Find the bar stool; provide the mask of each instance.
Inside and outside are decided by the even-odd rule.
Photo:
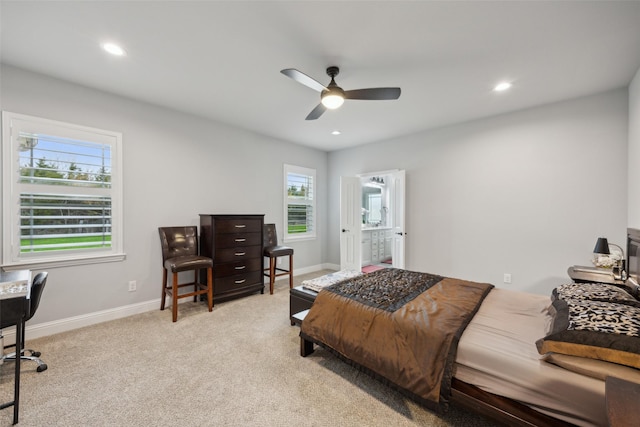
[[[273,294],[274,288],[274,284],[276,277],[287,275],[289,276],[289,283],[290,289],[293,288],[293,257],[294,251],[292,247],[278,245],[276,228],[275,224],[264,224],[263,231],[263,256],[269,258],[269,268],[265,268],[263,275],[269,277],[270,281],[270,294]],[[277,267],[277,258],[282,256],[289,256],[289,269],[287,270]]]
[[[208,309],[211,313],[213,306],[213,296],[212,273],[213,262],[211,258],[198,255],[197,226],[180,226],[178,227],[158,227],[162,247],[163,271],[161,310],[165,309],[165,300],[167,295],[172,296],[172,316],[173,322],[177,322],[177,311],[178,299],[193,296],[195,303],[199,295],[207,294]],[[178,284],[178,273],[183,271],[194,271],[194,282]],[[207,269],[207,284],[201,284],[198,279],[199,269]],[[178,294],[179,287],[194,286],[193,292]],[[169,269],[172,273],[172,284],[167,286],[167,277]]]

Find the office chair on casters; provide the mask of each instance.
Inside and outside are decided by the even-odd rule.
[[[165,309],[165,301],[167,294],[172,297],[172,321],[177,322],[177,309],[178,299],[193,296],[195,303],[199,295],[207,294],[208,309],[211,313],[213,306],[213,296],[212,273],[213,259],[199,255],[197,231],[197,226],[179,226],[177,227],[159,227],[159,231],[162,249],[163,267],[163,274],[161,310]],[[183,271],[194,271],[194,282],[178,284],[178,273]],[[200,269],[207,269],[207,284],[201,284],[197,278]],[[178,290],[187,286],[194,286],[194,291],[179,295]],[[168,287],[167,282],[168,271],[172,272],[172,284]]]
[[[274,284],[276,277],[287,275],[289,276],[289,282],[290,290],[293,286],[293,258],[294,250],[290,247],[278,245],[277,233],[275,224],[264,224],[263,233],[263,256],[269,258],[269,269],[265,268],[263,275],[269,277],[270,281],[270,294],[273,294],[274,288]],[[287,270],[282,268],[276,267],[277,258],[283,256],[289,256],[289,269]]]
[[[33,361],[37,363],[37,372],[45,371],[48,367],[40,358],[41,353],[33,350],[24,348],[25,341],[24,324],[33,317],[36,312],[40,302],[41,296],[47,280],[48,272],[40,272],[33,279],[30,291],[30,297],[28,311],[23,319],[23,332],[22,337],[20,359]],[[22,309],[16,306],[15,300],[2,300],[0,308],[1,317],[0,322],[0,330],[16,324],[16,319],[20,316],[19,311]],[[16,351],[2,356],[2,361],[15,361],[16,357]],[[6,347],[6,348],[15,347],[15,344]]]

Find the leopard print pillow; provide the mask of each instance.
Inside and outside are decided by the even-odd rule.
[[[612,302],[640,307],[640,301],[637,300],[630,294],[622,288],[617,286],[600,283],[569,283],[558,286],[552,293],[552,300],[560,299],[563,300],[586,300]]]
[[[640,369],[640,307],[612,302],[574,299],[567,300],[556,299],[552,304],[554,316],[549,334],[535,343],[540,354],[556,353],[602,360]]]
[[[640,337],[640,308],[627,305],[600,301],[578,300],[568,302],[569,322],[567,330],[581,330]]]

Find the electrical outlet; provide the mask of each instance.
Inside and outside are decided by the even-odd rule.
[[[509,273],[504,273],[503,283],[510,284],[512,281],[511,274]]]
[[[134,280],[130,281],[129,282],[128,287],[128,291],[131,292],[136,291],[137,287],[137,282]]]
[[[282,258],[277,258],[277,264],[280,265],[282,264]]]

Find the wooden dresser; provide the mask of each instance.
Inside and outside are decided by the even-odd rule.
[[[259,291],[264,294],[263,257],[263,231],[264,215],[228,215],[200,214],[200,255],[213,258],[213,281],[214,303],[251,294]]]

